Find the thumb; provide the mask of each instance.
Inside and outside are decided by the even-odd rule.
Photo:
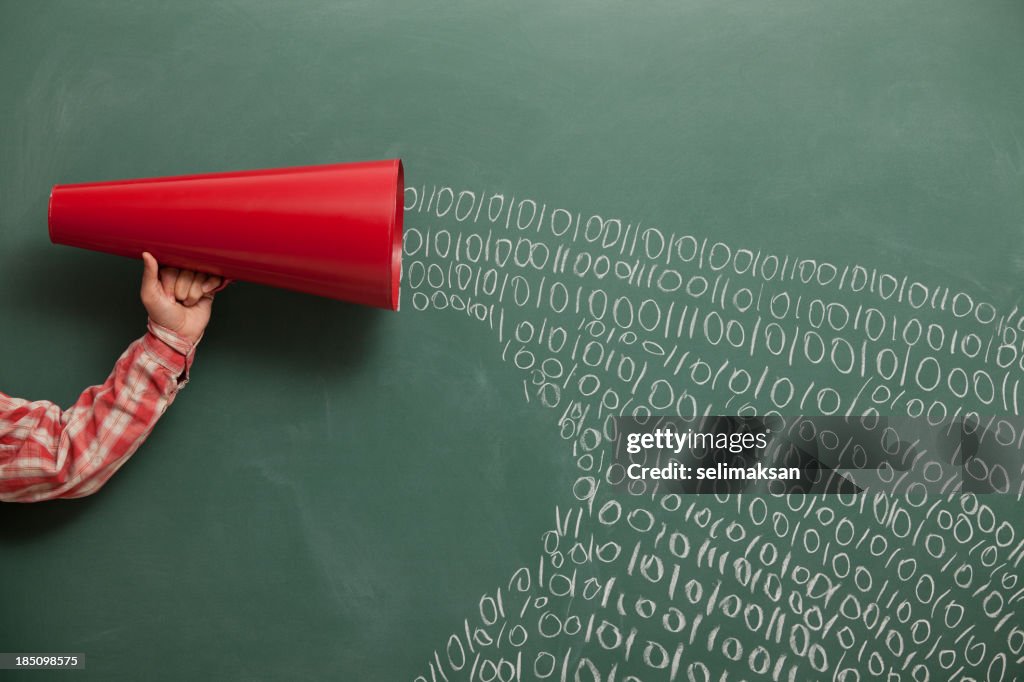
[[[142,257],[144,264],[144,270],[142,284],[143,289],[148,289],[159,285],[159,274],[158,276],[159,267],[155,258],[148,252],[143,252]]]

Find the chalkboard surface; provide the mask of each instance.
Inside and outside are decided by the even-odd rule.
[[[0,507],[0,652],[83,652],[87,666],[75,679],[646,680],[1023,679],[1024,533],[1019,494],[910,498],[821,496],[633,497],[614,494],[606,483],[609,415],[639,411],[674,414],[775,410],[811,414],[1020,414],[1024,329],[1019,291],[1024,262],[1024,7],[1016,1],[782,2],[204,2],[6,2],[0,5],[0,388],[9,394],[70,404],[84,387],[103,380],[120,351],[145,328],[137,293],[141,263],[49,245],[44,224],[49,187],[56,183],[399,157],[406,163],[406,236],[401,313],[394,314],[238,283],[220,295],[189,384],[136,457],[96,496],[78,501]]]

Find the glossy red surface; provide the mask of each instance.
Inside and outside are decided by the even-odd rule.
[[[51,242],[136,258],[148,250],[164,265],[197,270],[229,278],[279,287],[397,311],[401,262],[404,177],[400,159],[378,161],[64,185],[54,186],[49,203],[49,230]]]

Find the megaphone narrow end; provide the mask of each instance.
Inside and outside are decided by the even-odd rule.
[[[48,230],[48,235],[51,243],[55,244],[57,243],[54,238],[53,211],[54,199],[54,194],[58,186],[52,186],[48,201],[48,212],[47,216]]]

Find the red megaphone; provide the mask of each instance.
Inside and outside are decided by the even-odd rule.
[[[147,250],[162,264],[394,310],[398,309],[401,265],[404,177],[400,159],[391,160],[62,185],[54,186],[50,195],[48,224],[51,242],[137,258]]]

